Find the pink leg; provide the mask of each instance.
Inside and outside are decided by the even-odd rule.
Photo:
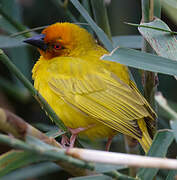
[[[82,128],[82,127],[74,129],[70,128],[68,128],[72,135],[71,134],[70,141],[70,147],[69,145],[70,148],[74,147],[74,144],[78,134],[81,132],[86,130],[96,125],[91,125],[85,128]]]
[[[114,136],[110,136],[112,137],[109,137],[107,142],[106,145],[106,151],[109,151],[112,141],[112,140]]]
[[[74,147],[75,141],[77,137],[78,134],[83,131],[87,130],[89,128],[75,128],[77,129],[68,128],[72,135],[71,135],[70,139],[70,143],[69,147],[72,148]]]
[[[61,144],[63,147],[63,148],[67,147],[65,146],[70,144],[70,143],[69,139],[64,133],[62,136]]]
[[[74,144],[77,137],[77,134],[72,134],[70,138],[70,143],[69,147],[72,148],[74,147]]]

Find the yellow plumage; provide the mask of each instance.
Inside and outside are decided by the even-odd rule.
[[[50,26],[42,32],[45,36],[44,41],[47,45],[47,49],[45,51],[40,49],[41,56],[33,68],[34,87],[39,91],[59,116],[67,127],[74,128],[84,127],[83,128],[91,127],[79,134],[92,139],[98,138],[111,137],[119,132],[135,138],[139,141],[145,151],[147,152],[151,144],[153,135],[155,130],[155,114],[154,112],[147,102],[139,92],[134,83],[130,80],[127,68],[123,65],[113,62],[100,60],[100,57],[108,52],[96,43],[96,42],[87,31],[74,24],[68,23],[57,23]]]

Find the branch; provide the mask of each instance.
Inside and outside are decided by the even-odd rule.
[[[49,145],[59,148],[59,150],[61,150],[61,146],[55,139],[50,137],[50,138],[29,124],[27,123],[19,117],[8,111],[1,108],[0,109],[0,131],[10,134],[17,138],[25,140],[29,137],[33,137],[37,138],[43,142],[48,144]],[[69,162],[61,161],[55,162],[64,169],[71,174],[75,176],[80,176],[93,174],[94,172],[89,170],[78,167],[77,167]],[[16,148],[29,150],[29,147],[23,142],[19,140],[15,141],[14,139],[16,138],[10,138],[2,135],[2,136],[0,141],[10,145],[13,147],[15,146]],[[56,158],[55,161],[57,160]]]
[[[147,71],[142,71],[142,80],[144,88],[144,95],[147,100],[151,105],[154,109],[155,108],[155,104],[154,97],[156,90],[156,82],[157,78],[158,78],[156,73],[151,72]],[[154,14],[154,0],[141,0],[142,4],[142,22],[149,22],[153,20]],[[152,53],[153,51],[151,47],[148,42],[144,39],[143,40],[143,44],[142,51]]]
[[[65,131],[67,131],[67,129],[62,121],[61,121],[53,110],[45,100],[27,79],[18,69],[10,60],[4,53],[0,48],[0,61],[1,61],[8,67],[10,71],[16,75],[16,76],[24,85],[30,92],[34,97],[40,104],[42,107],[53,121],[56,123],[59,128]]]
[[[172,169],[177,169],[177,160],[170,159],[164,158],[157,158],[144,156],[136,155],[132,155],[121,153],[107,152],[95,150],[91,150],[75,148],[70,148],[72,149],[68,149],[66,153],[69,155],[82,160],[89,162],[94,162],[107,164],[118,165],[127,165],[131,167],[140,167],[153,168]]]

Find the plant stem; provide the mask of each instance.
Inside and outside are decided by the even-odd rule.
[[[46,148],[40,146],[32,145],[26,143],[20,140],[13,138],[9,138],[9,136],[0,134],[0,142],[7,144],[12,147],[19,149],[24,150],[31,152],[33,152],[40,155],[41,156],[43,156],[50,160],[57,161],[63,161],[76,166],[80,168],[88,169],[90,170],[94,170],[94,166],[88,163],[78,159],[72,157],[65,154],[65,150],[60,149],[53,147],[53,149],[50,149],[46,150]]]
[[[104,174],[113,178],[114,179],[120,179],[125,180],[123,179],[128,180],[137,180],[135,178],[122,174],[117,171],[110,171],[112,172],[108,172],[104,173]]]
[[[154,3],[154,16],[160,18],[161,16],[161,0],[155,0]]]
[[[49,146],[53,146],[55,148],[59,148],[61,149],[62,147],[55,139],[44,134],[40,131],[24,121],[24,120],[12,113],[6,110],[0,108],[0,131],[9,134],[13,135],[13,137],[22,140],[22,139],[28,141],[28,143],[30,142],[32,145],[32,141],[29,141],[31,139],[35,139],[35,142],[34,140],[36,146],[41,146],[42,142],[43,144],[44,142],[47,149],[49,144]],[[64,169],[71,174],[75,176],[80,176],[93,174],[95,172],[80,168],[70,164],[71,163],[60,161],[55,161],[55,163]],[[11,137],[9,137],[9,139],[14,139]],[[21,152],[22,154],[25,152]],[[1,177],[1,172],[0,175]]]
[[[156,90],[157,80],[158,82],[157,74],[152,72],[146,71],[142,71],[142,81],[144,88],[144,95],[147,100],[151,105],[154,109],[155,107],[155,100],[154,98]],[[154,16],[154,0],[142,0],[142,22],[146,22],[145,23],[152,21]],[[148,42],[144,39],[143,40],[143,44],[142,51],[152,53],[153,51]]]
[[[169,169],[177,169],[177,160],[175,159],[160,158],[144,156],[137,155],[133,155],[122,153],[108,152],[104,151],[92,150],[75,148],[71,148],[67,150],[67,154],[82,160],[90,162],[94,162],[106,164],[121,165],[127,165],[131,167],[141,167]]]
[[[83,7],[78,0],[70,0],[72,3],[84,18],[92,28],[96,34],[99,39],[103,44],[108,51],[112,51],[113,50],[113,46],[111,41],[110,40],[106,35],[102,29],[97,26],[97,25],[89,15],[88,13]]]
[[[110,40],[111,38],[111,32],[109,24],[108,16],[107,15],[107,11],[103,0],[91,0],[92,9],[94,17],[95,20],[98,26],[106,33],[109,38]]]
[[[18,69],[10,60],[4,53],[0,48],[0,61],[1,61],[8,67],[11,72],[15,74],[18,79],[19,79],[35,98],[41,105],[52,120],[56,123],[59,128],[65,131],[67,131],[67,129],[63,123],[58,117],[56,114],[49,105],[46,101],[33,86],[27,79]]]
[[[67,4],[64,4],[66,3],[61,1],[61,0],[52,0],[52,1],[56,6],[56,7],[60,12],[62,7],[65,11],[66,16],[73,22],[77,22],[77,20],[74,15],[69,11],[71,10],[68,10]]]
[[[4,11],[0,6],[0,14],[13,26],[19,31],[23,31],[27,29],[27,28],[15,20],[5,12]],[[31,37],[30,33],[26,33],[25,32],[24,37],[29,38],[27,37]]]

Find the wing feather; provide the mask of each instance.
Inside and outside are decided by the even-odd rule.
[[[87,70],[87,73],[83,73],[80,66],[76,76],[72,68],[72,76],[67,74],[64,76],[58,73],[55,77],[51,77],[48,82],[50,87],[54,92],[65,100],[69,104],[73,106],[82,112],[92,117],[110,127],[122,133],[136,137],[141,137],[142,135],[141,131],[139,128],[136,120],[145,117],[149,117],[150,121],[154,121],[152,117],[155,113],[142,96],[139,92],[134,84],[130,81],[128,86],[124,81],[120,80],[116,74],[105,69],[97,71],[94,69]]]

